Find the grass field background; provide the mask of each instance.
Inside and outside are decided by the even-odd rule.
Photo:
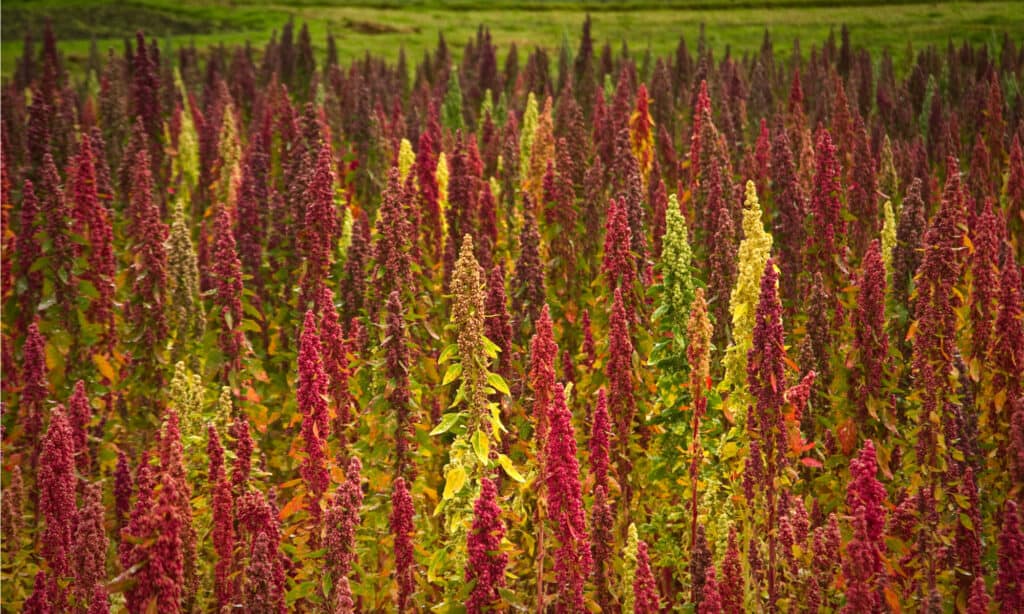
[[[317,52],[324,52],[328,30],[335,36],[341,58],[350,59],[368,52],[394,58],[403,46],[412,62],[437,43],[438,32],[444,32],[456,55],[481,23],[488,26],[502,54],[513,41],[522,48],[538,45],[556,49],[566,36],[575,48],[584,14],[591,13],[595,40],[612,42],[617,48],[624,39],[635,53],[649,47],[656,56],[673,50],[681,34],[695,44],[701,22],[707,25],[707,41],[720,55],[728,45],[737,54],[759,48],[765,28],[771,32],[778,52],[788,54],[794,38],[799,35],[805,51],[826,38],[829,30],[847,24],[856,44],[876,50],[886,46],[900,54],[912,42],[915,48],[948,41],[997,42],[1005,31],[1019,41],[1024,39],[1024,1],[909,3],[821,0],[629,0],[594,2],[480,0],[343,2],[308,0],[286,4],[267,0],[216,1],[212,0],[140,0],[112,2],[52,0],[30,1],[6,0],[2,5],[2,70],[9,75],[20,53],[26,28],[38,33],[47,19],[51,19],[72,68],[85,62],[93,37],[102,51],[123,49],[122,39],[139,29],[173,47],[194,41],[197,46],[244,43],[262,44],[290,18],[308,22]]]

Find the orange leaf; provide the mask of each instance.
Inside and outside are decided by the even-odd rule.
[[[799,460],[803,465],[814,468],[822,468],[823,464],[819,460],[812,457],[804,457]]]
[[[883,590],[885,599],[892,612],[899,613],[901,612],[901,608],[898,596],[896,594],[891,587],[885,586]]]
[[[279,514],[279,519],[284,520],[302,508],[305,493],[300,493],[293,497],[281,510]]]

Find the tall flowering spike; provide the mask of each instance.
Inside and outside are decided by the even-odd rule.
[[[211,488],[215,488],[218,481],[222,475],[225,475],[224,466],[224,449],[216,426],[212,421],[207,424],[207,444],[206,451],[209,458],[208,473],[208,478]]]
[[[878,228],[878,184],[874,156],[868,134],[862,119],[858,116],[856,123],[856,133],[853,145],[853,165],[849,190],[849,212],[856,217],[852,239],[858,253],[862,251],[867,240],[876,235]]]
[[[408,469],[410,440],[413,436],[410,412],[411,393],[409,387],[409,352],[406,342],[406,335],[403,309],[398,290],[393,290],[389,296],[386,307],[386,337],[383,343],[385,354],[385,372],[390,382],[385,393],[386,398],[395,417],[395,460],[396,475],[405,475]]]
[[[357,558],[355,547],[356,530],[361,521],[360,515],[363,499],[361,480],[362,463],[354,455],[349,461],[346,473],[346,481],[339,486],[325,516],[327,557],[327,567],[337,589],[339,582],[343,579],[347,579]]]
[[[881,255],[885,272],[888,280],[893,274],[893,260],[897,243],[897,223],[892,203],[889,199],[883,204],[883,225],[880,238],[881,244]]]
[[[722,565],[722,582],[720,586],[721,610],[722,614],[742,614],[744,605],[745,579],[743,572],[735,527],[730,527],[727,549]]]
[[[92,483],[85,488],[82,507],[78,511],[75,527],[71,561],[73,580],[73,591],[78,601],[83,604],[92,602],[96,606],[94,594],[97,587],[103,588],[107,578],[106,567],[106,559],[108,540],[104,526],[104,517],[105,509],[102,498],[102,488],[100,483]],[[101,601],[106,603],[106,596],[104,591]]]
[[[329,431],[327,399],[327,380],[320,354],[320,341],[316,327],[316,321],[312,311],[307,310],[299,344],[297,401],[299,410],[302,416],[302,434],[304,441],[305,458],[303,460],[301,471],[308,492],[310,513],[317,519],[320,514],[320,501],[329,484],[329,476],[326,464],[326,437]]]
[[[370,229],[368,219],[364,212],[357,212],[353,223],[352,236],[347,253],[345,265],[345,273],[342,281],[340,297],[344,308],[342,315],[345,321],[349,321],[361,314],[365,300],[365,274],[366,264],[370,256]]]
[[[754,402],[747,416],[747,426],[753,440],[748,458],[748,475],[757,476],[766,491],[768,526],[776,521],[777,505],[775,479],[786,463],[786,428],[783,418],[785,367],[784,332],[781,319],[782,307],[778,294],[778,275],[773,261],[768,259],[761,280],[761,287],[750,351],[747,358],[747,385]],[[767,577],[769,603],[777,599],[776,567],[776,531],[769,531]],[[763,471],[757,469],[763,464]]]
[[[729,307],[732,325],[732,344],[728,347],[723,361],[725,369],[723,384],[732,394],[729,404],[734,410],[746,407],[750,401],[750,395],[745,393],[746,361],[751,348],[762,276],[772,248],[772,236],[764,230],[761,208],[753,181],[748,181],[746,185],[746,197],[743,212],[743,239],[739,246],[738,259],[738,275],[730,297]]]
[[[213,483],[212,510],[213,520],[212,539],[217,558],[214,568],[214,592],[218,607],[223,608],[231,604],[235,591],[235,581],[231,578],[235,545],[234,514],[234,500],[226,474],[221,472]]]
[[[841,215],[842,210],[840,181],[841,171],[836,148],[829,132],[822,128],[817,135],[816,162],[813,188],[810,200],[810,211],[812,215],[812,234],[810,238],[810,251],[807,255],[807,264],[813,271],[821,271],[834,285],[838,283],[837,261],[845,232],[845,223]]]
[[[107,208],[100,202],[97,192],[96,171],[89,137],[82,135],[79,150],[72,163],[70,191],[73,203],[74,228],[76,232],[88,238],[89,246],[88,258],[89,268],[86,276],[98,293],[89,308],[90,319],[103,327],[103,335],[106,343],[113,343],[115,335],[113,313],[114,291],[114,277],[116,273],[116,263],[113,250],[113,231]]]
[[[846,549],[846,555],[843,560],[843,573],[846,580],[846,605],[843,612],[858,612],[873,611],[882,606],[879,598],[881,586],[885,583],[883,559],[887,548],[882,538],[886,518],[884,506],[885,490],[875,477],[878,469],[873,442],[866,440],[861,452],[850,464],[851,481],[847,488],[847,505],[853,515],[854,534]]]
[[[136,31],[136,49],[130,74],[132,78],[130,103],[132,115],[139,117],[149,136],[154,139],[158,137],[161,131],[158,67],[154,59],[155,45],[152,51],[147,52],[143,31]]]
[[[602,270],[605,274],[609,291],[623,289],[628,295],[632,296],[632,289],[636,276],[633,258],[631,252],[631,235],[625,201],[621,199],[611,199],[607,214]]]
[[[377,224],[378,239],[375,248],[375,262],[379,269],[376,275],[376,286],[380,296],[387,296],[393,291],[398,291],[401,296],[412,283],[412,276],[409,256],[411,247],[410,240],[412,230],[407,219],[405,205],[402,201],[403,192],[399,177],[399,170],[393,166],[389,172],[381,206],[378,213]]]
[[[438,187],[439,207],[442,212],[446,212],[449,204],[449,181],[450,173],[446,154],[442,150],[438,157],[436,171],[436,182]]]
[[[782,275],[783,295],[789,300],[795,299],[798,276],[802,268],[802,253],[804,248],[805,234],[804,222],[806,214],[806,202],[798,176],[793,153],[787,132],[780,119],[775,130],[775,138],[772,144],[771,173],[772,179],[772,197],[777,213],[772,231],[779,244],[779,258]]]
[[[1021,136],[1018,132],[1014,136],[1011,146],[1008,164],[1007,179],[1005,188],[1007,205],[1007,217],[1012,230],[1020,232],[1024,226],[1024,180],[1024,149],[1021,142]],[[1024,249],[1024,242],[1016,241],[1017,254],[1021,254]]]
[[[338,439],[340,445],[344,445],[344,431],[351,418],[351,397],[349,389],[350,370],[347,355],[347,344],[335,305],[333,291],[324,287],[318,299],[318,310],[321,314],[320,325],[321,355],[328,380],[328,394],[333,403],[335,414],[334,434]]]
[[[413,536],[414,532],[413,519],[414,514],[413,503],[404,478],[398,477],[393,484],[391,498],[392,509],[390,517],[390,528],[394,538],[395,560],[395,574],[398,587],[398,599],[397,606],[398,612],[404,612],[410,608],[410,603],[414,590],[414,570],[415,564],[413,552]]]
[[[497,189],[497,183],[492,188],[493,178],[491,182],[481,181],[481,191],[479,196],[478,219],[480,243],[479,249],[481,265],[487,267],[493,266],[495,255],[495,251],[499,238],[499,232],[496,208],[497,204],[494,194]]]
[[[955,159],[948,160],[948,175],[941,206],[925,234],[923,258],[915,279],[917,298],[914,306],[917,329],[913,339],[912,369],[922,393],[920,419],[922,430],[918,439],[917,451],[919,463],[933,465],[939,441],[932,427],[943,411],[947,398],[952,394],[954,383],[952,357],[956,352],[953,332],[957,325],[956,310],[961,302],[953,290],[960,277],[964,262],[963,238],[966,214],[958,169]]]
[[[73,242],[69,222],[70,214],[58,171],[51,155],[47,153],[43,157],[40,189],[41,201],[42,227],[49,241],[48,248],[46,253],[50,275],[49,281],[53,284],[57,302],[61,309],[60,322],[72,331],[77,322],[70,317],[75,313],[76,287],[74,273],[74,260],[76,253],[76,247]]]
[[[508,554],[501,551],[501,541],[505,533],[505,526],[501,519],[501,511],[497,503],[497,490],[493,481],[484,477],[481,481],[481,492],[474,505],[474,516],[472,528],[469,534],[467,548],[469,556],[465,573],[465,580],[474,584],[466,602],[466,609],[469,614],[475,614],[490,611],[492,606],[499,601],[498,588],[505,585],[504,571],[508,561]]]
[[[665,232],[661,254],[661,266],[663,293],[663,304],[666,308],[666,319],[675,330],[680,330],[686,316],[690,311],[690,304],[694,297],[694,286],[691,263],[693,256],[688,237],[688,229],[680,208],[676,194],[670,194],[665,214]]]
[[[637,568],[633,583],[634,605],[634,612],[638,614],[657,614],[660,610],[660,600],[653,575],[651,570],[647,544],[642,540],[637,543]]]
[[[494,343],[499,349],[497,372],[507,379],[512,374],[512,350],[513,332],[511,320],[508,310],[508,303],[505,288],[505,279],[504,270],[501,265],[494,265],[488,278],[487,291],[484,304],[486,315],[484,324],[486,337]]]
[[[608,487],[607,475],[610,457],[610,450],[611,424],[608,412],[605,390],[601,388],[598,392],[598,396],[592,420],[591,435],[589,442],[590,462],[590,473],[594,481],[595,488],[599,487],[607,491]]]
[[[971,584],[967,606],[967,614],[988,614],[990,599],[986,588],[984,576],[977,576]]]
[[[691,181],[696,182],[701,173],[700,162],[702,149],[705,144],[702,142],[703,124],[711,121],[711,104],[706,80],[702,80],[700,84],[693,113],[693,128],[691,134],[690,159]]]
[[[240,257],[246,272],[259,282],[263,257],[263,250],[266,240],[267,220],[270,196],[268,182],[270,159],[262,133],[257,132],[250,143],[241,177],[237,202],[237,224],[235,231]]]
[[[238,414],[229,429],[229,434],[234,440],[235,461],[231,477],[233,488],[236,493],[244,493],[247,489],[247,484],[251,469],[251,458],[254,448],[254,444],[250,432],[248,420],[244,415]]]
[[[167,226],[161,221],[159,206],[153,200],[153,182],[148,151],[140,149],[136,155],[130,192],[131,197],[129,206],[131,235],[136,255],[132,268],[132,296],[136,299],[128,303],[127,317],[137,332],[143,356],[136,354],[137,358],[152,355],[167,336],[167,324],[165,314],[164,300],[167,284],[167,271],[168,261],[165,244],[168,234]]]
[[[301,249],[305,262],[305,268],[302,279],[302,304],[306,305],[315,300],[327,278],[332,257],[334,245],[338,235],[337,218],[334,202],[334,161],[329,144],[325,143],[320,149],[307,187],[306,208],[303,218]]]
[[[632,360],[633,348],[629,333],[628,317],[623,303],[622,292],[616,288],[610,319],[609,342],[609,356],[607,366],[607,375],[609,382],[609,411],[615,423],[615,441],[617,451],[619,480],[624,486],[631,467],[629,460],[629,447],[636,407],[632,377]]]
[[[21,467],[17,465],[12,468],[10,481],[7,487],[2,490],[2,515],[0,515],[0,522],[2,522],[2,534],[4,542],[4,550],[9,553],[17,552],[21,545],[21,529],[23,528],[24,492]]]
[[[1020,316],[1024,308],[1024,301],[1021,297],[1021,272],[1014,262],[1007,262],[1002,268],[1002,277],[999,283],[999,311],[995,318],[995,330],[999,333],[994,342],[990,359],[994,366],[995,373],[992,383],[996,391],[1005,390],[1007,399],[1021,398],[1021,380],[1019,376],[1024,369],[1024,319]],[[999,412],[999,424],[1004,426],[1009,419],[1010,407],[1005,405]]]
[[[545,304],[536,323],[536,331],[531,340],[530,347],[530,367],[529,374],[531,386],[534,393],[533,412],[536,422],[537,444],[538,450],[545,451],[556,376],[555,371],[555,361],[558,355],[558,347],[554,339],[553,327],[549,307]]]
[[[442,254],[442,237],[441,233],[442,223],[440,204],[439,189],[436,178],[437,160],[435,153],[435,147],[439,148],[441,143],[434,143],[431,130],[425,130],[420,134],[416,156],[415,169],[416,178],[419,191],[419,201],[420,215],[424,222],[424,239],[428,247],[428,252],[436,259]]]
[[[694,603],[699,604],[703,601],[703,593],[708,571],[714,566],[706,538],[704,526],[698,523],[692,543],[690,558],[691,598]]]
[[[523,224],[520,235],[520,252],[517,259],[513,279],[513,287],[517,288],[512,297],[513,309],[517,323],[516,330],[522,332],[522,324],[534,325],[545,302],[546,293],[541,240],[536,218],[530,209],[528,198],[524,196],[524,207]]]
[[[623,597],[622,611],[627,612],[633,611],[635,599],[634,592],[632,588],[637,569],[638,541],[639,541],[637,529],[634,523],[630,523],[627,530],[627,539],[622,555],[624,567],[621,580],[621,586],[620,590]]]
[[[524,183],[529,175],[531,165],[531,154],[533,150],[533,144],[539,121],[539,112],[537,100],[533,92],[529,92],[526,105],[522,118],[522,124],[519,132],[520,136],[519,147],[519,177]]]
[[[22,610],[23,614],[54,614],[55,611],[49,597],[51,583],[47,581],[47,573],[40,569],[35,576],[33,591],[29,598],[24,602]]]
[[[75,385],[72,395],[68,400],[68,416],[73,435],[76,466],[84,473],[90,463],[88,443],[88,428],[92,418],[92,409],[85,391],[84,381],[78,380]]]
[[[204,390],[201,377],[197,374],[191,373],[181,360],[175,366],[175,370],[169,388],[169,399],[181,421],[184,432],[188,438],[199,435],[202,424],[202,410]]]
[[[922,180],[915,177],[909,188],[901,206],[896,234],[896,244],[893,255],[893,289],[897,304],[907,305],[913,277],[919,267],[922,255],[921,244],[924,233],[927,227],[926,206],[921,194]]]
[[[157,548],[164,550],[169,575],[177,574],[176,567],[181,566],[182,580],[180,584],[180,593],[184,610],[188,609],[194,598],[198,585],[196,550],[197,535],[192,520],[191,497],[192,493],[186,469],[179,416],[172,407],[168,413],[160,435],[161,490],[158,496],[158,505],[173,506],[173,520],[165,515],[156,530],[161,535],[157,542]],[[174,544],[171,534],[176,531],[180,546]]]
[[[689,381],[692,395],[696,395],[709,385],[710,375],[711,339],[713,332],[713,328],[708,318],[708,312],[703,288],[697,288],[691,307],[686,331],[687,339],[686,355],[690,371]]]
[[[222,204],[217,207],[215,230],[214,260],[212,274],[215,291],[214,304],[219,314],[219,346],[224,355],[226,373],[237,372],[242,368],[242,357],[246,341],[241,327],[243,316],[242,300],[243,286],[241,262],[238,255],[229,212],[226,205]]]
[[[581,344],[581,350],[584,356],[584,362],[591,369],[596,359],[596,347],[590,318],[589,309],[585,309],[581,321],[581,325],[583,336],[583,340]]]
[[[734,286],[737,270],[736,246],[734,241],[735,229],[732,212],[727,200],[728,190],[723,187],[723,173],[717,164],[712,164],[708,172],[707,189],[706,237],[709,245],[714,247],[707,256],[710,266],[708,277],[708,288],[715,318],[716,342],[724,347],[726,338],[726,324],[729,319],[727,298]]]
[[[878,239],[869,245],[862,264],[863,271],[858,286],[857,304],[852,317],[854,332],[854,344],[858,358],[852,374],[856,382],[852,388],[856,401],[862,426],[868,424],[869,416],[874,413],[870,405],[872,399],[882,398],[888,362],[888,334],[886,330],[885,300],[886,292],[886,276]]]
[[[666,212],[669,205],[669,197],[665,183],[661,176],[660,167],[656,157],[652,174],[655,180],[650,181],[648,195],[648,200],[652,209],[652,225],[653,245],[652,256],[662,258],[663,242],[666,229]]]
[[[575,437],[572,422],[572,416],[565,403],[565,393],[561,384],[556,384],[553,393],[550,427],[545,456],[545,479],[549,517],[553,522],[559,546],[555,554],[555,569],[558,585],[562,587],[556,607],[556,612],[579,612],[584,610],[583,592],[585,580],[589,574],[593,564],[583,507]]]
[[[400,142],[399,149],[397,156],[397,163],[399,174],[399,179],[404,182],[412,169],[415,162],[416,155],[413,151],[411,142],[407,139],[403,138]]]
[[[980,539],[983,529],[978,491],[975,481],[973,468],[969,466],[963,472],[962,480],[958,486],[959,493],[967,504],[963,512],[970,521],[967,523],[961,522],[957,524],[955,547],[958,565],[962,569],[966,570],[974,577],[984,577],[981,559],[982,548]],[[966,579],[960,582],[966,588]]]
[[[459,246],[459,239],[466,234],[476,235],[476,223],[480,185],[481,181],[479,164],[473,159],[476,154],[474,139],[468,139],[469,147],[460,135],[451,159],[451,174],[448,193],[449,206],[446,211],[448,238],[445,247],[445,255],[444,262],[446,275],[450,276],[457,255],[456,251]]]
[[[474,420],[480,418],[486,410],[486,374],[487,366],[483,343],[485,314],[483,288],[480,278],[480,268],[474,256],[472,238],[468,234],[464,238],[452,280],[453,303],[452,308],[452,320],[458,331],[457,343],[462,364],[462,377],[465,394]]]
[[[603,612],[611,611],[614,606],[614,599],[609,588],[612,569],[612,560],[614,545],[613,527],[615,520],[615,516],[608,502],[606,488],[602,486],[596,486],[591,515],[591,553],[594,564],[594,582],[597,593],[597,602]]]
[[[113,491],[115,503],[115,510],[118,521],[118,527],[122,526],[124,522],[131,510],[132,479],[130,465],[127,455],[126,455],[123,450],[118,452],[118,459],[114,474]]]
[[[723,606],[723,601],[718,583],[716,579],[714,565],[708,569],[703,590],[703,598],[697,609],[698,614],[722,614],[726,611]]]
[[[277,509],[272,500],[268,501],[264,494],[256,491],[250,491],[236,501],[239,531],[251,535],[248,565],[245,571],[245,579],[241,595],[243,603],[253,611],[281,614],[286,613],[285,600],[286,577],[279,551],[279,545],[281,537]]]
[[[20,401],[19,416],[26,440],[34,448],[38,440],[43,422],[43,405],[49,393],[48,371],[46,361],[46,341],[41,334],[37,322],[29,325],[27,337],[22,349],[22,375],[23,387]]]
[[[649,103],[646,85],[641,84],[637,92],[635,109],[629,119],[629,135],[631,148],[641,170],[645,183],[649,174],[654,156],[654,122],[649,110]]]
[[[994,589],[995,597],[1003,612],[1015,612],[1024,610],[1024,534],[1021,530],[1018,506],[1014,501],[1008,499],[1004,505],[1001,531],[998,537],[998,563],[997,582]]]
[[[205,326],[205,316],[200,296],[199,273],[196,253],[193,246],[190,229],[185,217],[184,201],[178,200],[173,205],[172,221],[167,248],[167,276],[170,307],[169,312],[169,324],[176,337],[175,347],[187,347],[190,342],[200,340]]]
[[[747,384],[755,402],[754,427],[758,432],[765,446],[765,451],[774,450],[781,460],[784,451],[781,428],[781,411],[783,404],[783,383],[785,379],[784,346],[784,333],[781,317],[781,305],[778,295],[778,275],[773,262],[770,258],[766,263],[761,280],[760,294],[747,364]]]
[[[245,573],[245,577],[242,595],[242,602],[248,611],[264,613],[274,613],[279,611],[278,604],[274,598],[276,582],[274,575],[275,565],[275,549],[271,544],[271,537],[265,532],[260,532],[255,537]]]
[[[970,234],[974,249],[970,262],[972,278],[970,300],[971,340],[971,349],[970,360],[977,361],[976,369],[987,357],[991,346],[998,285],[1000,246],[999,220],[993,211],[992,201],[987,199],[983,211],[974,221]]]
[[[39,511],[46,524],[42,534],[42,554],[51,573],[58,577],[66,576],[69,569],[69,556],[71,552],[73,529],[76,517],[75,491],[76,487],[73,434],[63,408],[58,407],[52,412],[48,429],[43,441],[38,467]]]
[[[23,185],[18,231],[14,244],[14,252],[17,265],[16,270],[17,279],[24,280],[25,288],[20,295],[18,303],[19,311],[18,330],[23,330],[36,312],[43,288],[42,270],[32,270],[37,260],[43,254],[38,230],[41,224],[39,202],[32,182],[26,178]]]

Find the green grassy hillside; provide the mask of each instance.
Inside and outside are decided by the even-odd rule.
[[[840,2],[833,0],[622,0],[607,2],[530,1],[523,3],[476,0],[331,2],[327,0],[306,0],[286,5],[269,0],[207,1],[136,0],[118,3],[87,1],[45,0],[40,2],[6,1],[2,7],[2,70],[7,75],[20,52],[25,30],[37,31],[50,18],[72,65],[83,62],[95,36],[101,51],[122,47],[121,40],[139,28],[175,46],[192,40],[199,46],[250,41],[263,43],[290,18],[309,23],[314,41],[322,52],[327,31],[333,32],[343,59],[371,53],[394,57],[401,46],[415,59],[436,43],[438,32],[443,31],[457,51],[481,23],[489,26],[500,49],[515,41],[519,46],[557,46],[565,33],[575,41],[584,13],[591,12],[595,39],[619,44],[624,39],[634,51],[650,47],[655,55],[663,55],[675,46],[681,33],[694,41],[699,23],[706,23],[709,43],[720,52],[728,45],[738,53],[758,48],[765,27],[770,30],[780,50],[787,50],[797,32],[807,45],[821,41],[831,29],[846,23],[857,42],[875,50],[887,46],[900,51],[908,45],[944,44],[950,38],[975,42],[997,39],[1004,30],[1019,39],[1024,38],[1024,11],[1019,1],[914,3]]]

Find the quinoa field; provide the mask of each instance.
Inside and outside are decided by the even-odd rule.
[[[0,433],[2,440],[0,608],[3,612],[104,614],[461,613],[1024,613],[1024,11],[1019,3],[849,4],[825,0],[549,2],[277,3],[146,0],[124,3],[4,2],[0,103]]]

